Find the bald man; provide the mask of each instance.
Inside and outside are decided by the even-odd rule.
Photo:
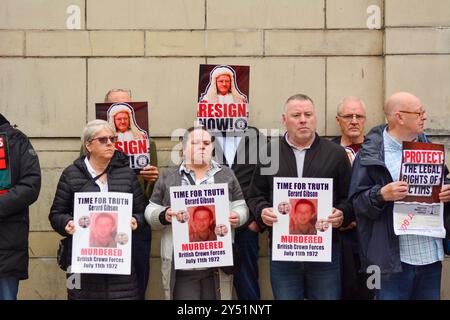
[[[387,99],[383,109],[388,123],[373,128],[368,134],[354,162],[349,194],[356,216],[361,247],[361,260],[363,270],[372,264],[379,267],[381,272],[380,285],[375,294],[378,300],[440,299],[440,290],[442,266],[442,261],[444,257],[443,242],[441,238],[413,235],[395,235],[393,225],[393,207],[394,201],[402,200],[407,194],[407,183],[399,180],[402,157],[402,141],[409,141],[429,142],[423,132],[426,116],[425,109],[420,99],[408,92],[397,92]],[[441,201],[445,203],[445,216],[449,217],[450,211],[450,182],[448,178],[439,195]]]

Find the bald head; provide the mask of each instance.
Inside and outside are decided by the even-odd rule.
[[[416,105],[422,106],[421,105],[420,99],[410,93],[406,92],[396,92],[387,99],[384,107],[384,111],[387,119],[391,119],[396,112],[406,109],[409,110],[409,106]]]
[[[403,141],[411,141],[416,140],[419,134],[423,133],[425,121],[427,118],[423,105],[419,98],[408,92],[397,92],[390,96],[386,101],[384,109],[387,121],[388,121],[389,134],[395,138],[400,142]]]

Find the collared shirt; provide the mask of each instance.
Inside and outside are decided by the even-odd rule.
[[[443,246],[442,239],[438,238],[418,235],[399,235],[400,255],[400,261],[413,265],[424,265],[433,263],[437,261],[442,261],[444,257],[443,252]],[[383,132],[384,151],[385,157],[385,163],[392,177],[393,181],[398,181],[400,174],[402,158],[402,144],[397,141],[390,135],[386,129]]]
[[[98,175],[95,170],[94,170],[87,157],[84,160],[85,163],[88,171],[91,175],[93,179],[94,178],[98,176]],[[104,183],[101,182],[100,179],[95,180],[95,182],[100,188],[100,191],[103,192],[108,192],[108,185],[107,181]]]
[[[194,171],[189,169],[185,166],[185,161],[183,161],[179,168],[179,172],[182,177],[182,184],[183,186],[187,185],[191,185],[190,181],[184,173],[189,174],[193,179],[196,185],[206,184],[210,184],[214,183],[214,175],[221,170],[222,170],[222,168],[219,163],[215,162],[217,161],[212,160],[210,169],[206,172],[205,177],[201,179],[196,179]]]
[[[222,148],[225,158],[229,167],[233,166],[235,156],[240,142],[242,138],[243,137],[237,136],[216,136],[216,138],[220,144]]]
[[[306,150],[310,149],[311,145],[307,146],[303,148],[300,148],[294,145],[290,142],[288,138],[288,134],[286,133],[285,137],[286,141],[293,151],[296,159],[297,171],[298,177],[302,177],[303,172],[304,162],[306,151]]]

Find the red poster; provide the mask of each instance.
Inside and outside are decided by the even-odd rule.
[[[200,65],[198,93],[197,121],[205,126],[208,130],[226,132],[243,131],[247,129],[248,124],[249,90],[249,66],[223,65]]]
[[[400,175],[400,181],[404,181],[408,183],[408,194],[406,198],[401,201],[405,202],[439,203],[439,195],[441,188],[444,175],[445,154],[443,145],[437,144],[417,142],[403,142],[403,146],[402,169]]]
[[[108,121],[114,127],[117,140],[115,144],[116,149],[120,150],[129,155],[130,168],[139,170],[150,164],[150,148],[148,130],[148,106],[147,102],[131,102],[127,103],[96,103],[96,118]]]
[[[443,223],[443,204],[439,199],[439,194],[443,184],[445,157],[444,146],[436,144],[415,142],[403,142],[403,152],[402,163],[399,180],[408,183],[408,192],[406,197],[400,200],[394,202],[393,213],[393,219],[394,231],[396,235],[412,234],[433,237],[444,238],[446,234]]]

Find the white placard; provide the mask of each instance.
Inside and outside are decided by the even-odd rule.
[[[131,244],[132,238],[130,222],[131,223],[133,195],[128,193],[108,192],[95,192],[91,193],[75,193],[74,200],[74,215],[75,233],[73,234],[72,251],[72,263],[71,272],[78,273],[119,274],[127,275],[131,274]]]
[[[282,178],[276,177],[274,180],[273,211],[277,216],[278,221],[273,224],[272,251],[272,259],[279,261],[300,261],[331,262],[332,236],[332,225],[326,221],[328,217],[332,212],[333,184],[332,179],[322,178]]]
[[[170,187],[171,209],[178,212],[176,216],[172,218],[172,224],[174,251],[174,257],[175,269],[188,269],[227,266],[233,265],[232,244],[231,230],[229,221],[230,207],[228,195],[228,184],[207,184],[209,185],[194,186],[190,185],[189,186]]]

